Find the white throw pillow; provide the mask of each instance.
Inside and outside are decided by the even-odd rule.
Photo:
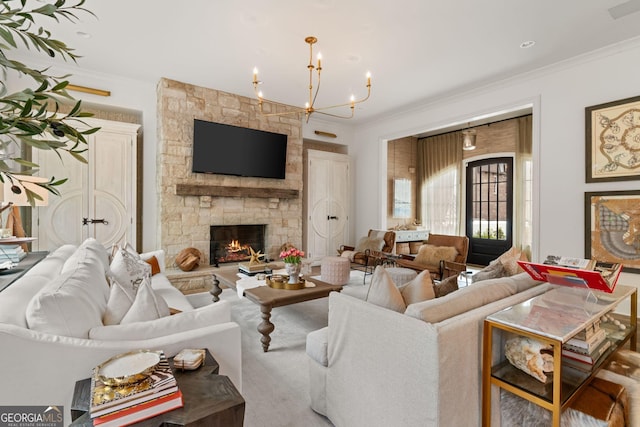
[[[25,312],[27,323],[30,329],[42,332],[70,337],[87,338],[90,329],[96,326],[102,325],[102,316],[107,304],[106,299],[102,302],[101,296],[97,298],[94,287],[108,287],[104,274],[92,275],[85,269],[79,268],[62,274],[52,280],[37,294],[32,298]]]
[[[435,292],[431,276],[428,270],[424,270],[409,282],[399,287],[402,296],[407,307],[411,304],[435,298]]]
[[[105,340],[142,340],[168,336],[172,334],[177,334],[187,332],[201,328],[210,327],[230,321],[230,303],[222,300],[217,303],[208,305],[197,309],[168,316],[156,320],[145,322],[137,322],[126,324],[103,326],[97,326],[90,330],[89,335],[90,339]]]
[[[151,274],[151,266],[140,258],[137,253],[133,253],[125,247],[118,247],[115,251],[110,266],[110,274],[131,295],[135,295],[144,277]]]
[[[110,294],[106,310],[102,319],[104,325],[118,325],[128,312],[133,304],[135,297],[131,295],[114,279],[111,282]]]
[[[169,307],[163,298],[155,293],[151,287],[149,274],[143,278],[143,279],[136,294],[135,299],[129,310],[119,323],[124,324],[135,322],[139,322],[158,319],[162,317],[169,316]]]
[[[401,313],[405,311],[406,305],[400,291],[395,285],[390,275],[382,266],[377,266],[374,272],[366,299],[370,303],[396,311]]]

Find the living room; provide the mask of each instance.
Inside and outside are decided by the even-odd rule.
[[[609,42],[585,45],[598,47],[579,50],[569,57],[559,57],[543,66],[521,68],[507,75],[479,78],[472,83],[441,92],[435,90],[428,96],[385,112],[352,122],[323,119],[318,114],[291,126],[298,152],[295,161],[299,166],[281,186],[301,189],[301,169],[303,144],[325,143],[345,146],[353,165],[350,184],[351,194],[349,240],[353,244],[371,228],[387,228],[388,185],[387,174],[387,141],[467,123],[508,112],[531,109],[533,125],[533,215],[532,260],[540,260],[551,253],[581,256],[585,254],[585,192],[597,191],[637,190],[635,181],[592,183],[585,182],[585,107],[638,96],[640,89],[636,71],[640,61],[640,38],[629,27],[640,28],[637,12],[616,20],[624,30],[618,38],[602,37]],[[141,251],[163,248],[174,256],[183,247],[204,243],[184,240],[181,235],[167,231],[166,201],[174,198],[175,173],[164,173],[167,133],[185,127],[177,127],[175,121],[163,121],[163,95],[180,96],[177,91],[222,93],[230,103],[258,103],[252,96],[251,69],[254,65],[253,51],[243,46],[236,49],[246,58],[247,68],[232,70],[239,82],[248,87],[244,91],[228,90],[224,84],[213,79],[211,85],[199,85],[175,79],[170,73],[147,78],[126,73],[126,69],[140,67],[135,56],[125,57],[119,65],[121,74],[85,66],[97,52],[83,48],[77,65],[55,62],[52,70],[57,74],[71,73],[74,84],[111,90],[110,97],[81,93],[73,94],[90,106],[99,106],[105,110],[134,111],[139,118],[143,129],[141,211]],[[16,58],[42,68],[52,64],[20,48]],[[285,235],[298,244],[302,244],[302,224],[297,221]],[[640,287],[640,278],[635,274],[623,273],[624,283]],[[409,80],[417,91],[427,71],[411,75]],[[372,96],[368,103],[376,103],[376,83],[384,78],[373,71]],[[10,75],[7,82],[10,88],[20,87],[22,82]],[[191,109],[185,109],[183,120],[191,120],[196,116]],[[301,42],[297,32],[280,36]],[[292,210],[296,216],[302,217],[302,208],[296,205]],[[216,43],[212,42],[207,55],[214,55]],[[88,18],[81,29],[97,23]],[[106,22],[99,10],[86,5]],[[464,55],[466,48],[457,47],[457,55]],[[280,208],[292,214],[286,201]],[[212,207],[189,201],[204,210]],[[304,67],[304,52],[301,58],[292,54]],[[326,46],[324,54],[328,56],[333,46]],[[329,62],[325,60],[327,76],[331,70]],[[175,114],[174,103],[166,109]],[[317,32],[320,42],[328,38]],[[132,16],[142,16],[143,11],[138,10]],[[123,20],[134,27],[140,23]],[[164,61],[172,62],[168,54]],[[574,7],[587,7],[576,3]]]

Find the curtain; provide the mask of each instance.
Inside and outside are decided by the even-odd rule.
[[[418,143],[417,176],[418,185],[417,192],[417,216],[423,225],[432,233],[458,235],[460,227],[460,170],[462,163],[462,149],[459,131],[432,137],[420,139]]]
[[[517,135],[515,159],[515,182],[514,213],[513,242],[514,246],[522,248],[531,260],[532,226],[532,126],[532,115],[517,118]]]

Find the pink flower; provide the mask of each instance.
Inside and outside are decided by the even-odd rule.
[[[301,258],[304,257],[304,251],[301,251],[295,248],[291,248],[289,249],[281,252],[279,257],[283,259],[285,263],[299,263],[301,262]]]

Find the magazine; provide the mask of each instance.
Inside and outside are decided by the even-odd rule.
[[[580,287],[603,291],[610,293],[614,290],[623,266],[618,263],[611,263],[589,260],[593,262],[588,263],[590,269],[585,269],[572,266],[568,266],[562,265],[560,261],[574,260],[573,265],[585,265],[585,263],[573,258],[567,258],[551,256],[542,264],[523,261],[517,261],[520,266],[535,280],[544,281],[558,285]],[[546,262],[551,260],[551,264]]]

